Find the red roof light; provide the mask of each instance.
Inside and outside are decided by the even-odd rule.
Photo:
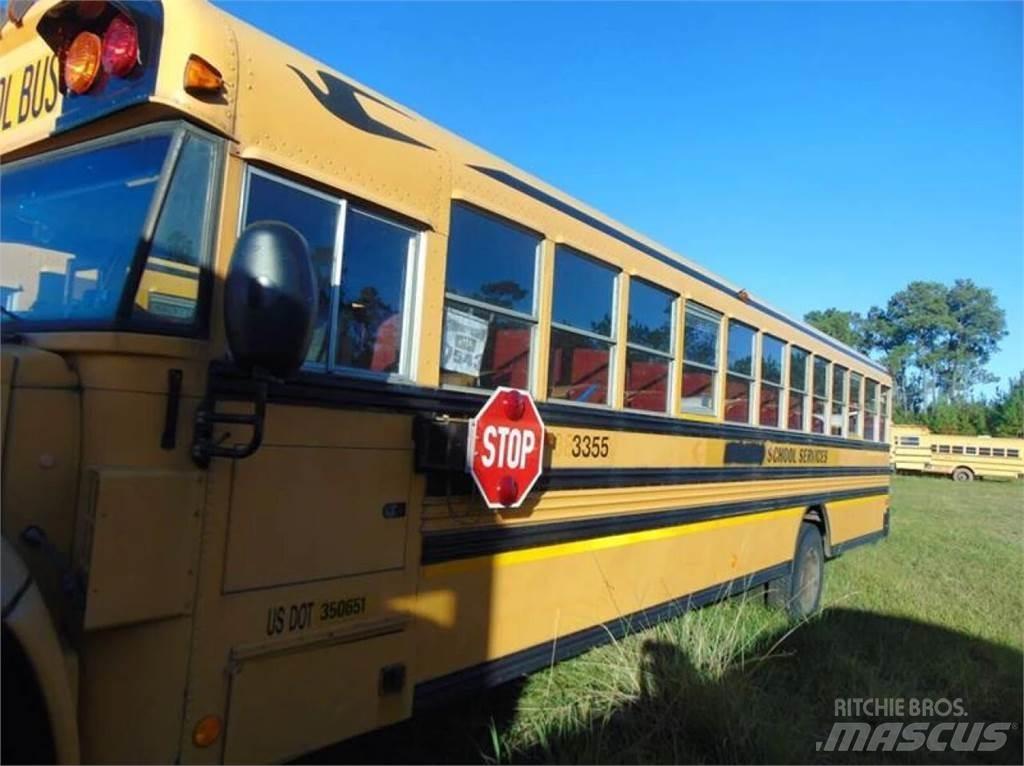
[[[109,74],[119,77],[123,77],[130,73],[139,61],[139,44],[137,30],[133,22],[123,15],[118,15],[111,22],[103,36],[102,65],[104,70]]]

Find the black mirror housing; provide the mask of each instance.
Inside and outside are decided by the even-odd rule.
[[[224,318],[228,344],[234,361],[249,373],[260,369],[278,378],[289,377],[300,368],[308,352],[318,308],[318,296],[312,259],[306,241],[297,230],[281,222],[256,222],[246,228],[236,243],[225,286],[224,301]]]

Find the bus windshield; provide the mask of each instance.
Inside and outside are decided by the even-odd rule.
[[[0,295],[5,323],[16,321],[77,324],[113,321],[117,316],[136,252],[158,189],[175,133],[170,129],[137,133],[119,140],[105,140],[71,150],[62,150],[4,166],[0,186]]]

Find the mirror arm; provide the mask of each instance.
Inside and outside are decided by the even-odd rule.
[[[252,404],[252,413],[229,413],[217,411],[218,397],[212,390],[207,393],[196,412],[191,452],[193,461],[199,468],[207,468],[214,457],[241,459],[251,456],[260,448],[263,438],[269,378],[254,372],[253,378],[244,383],[244,390],[229,398],[233,401],[246,401]],[[245,425],[253,429],[248,443],[223,446],[223,442],[231,436],[229,432],[216,442],[213,437],[215,425]]]

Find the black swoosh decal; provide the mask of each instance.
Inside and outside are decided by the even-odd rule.
[[[433,148],[373,118],[366,112],[356,94],[382,105],[408,119],[412,119],[409,115],[371,94],[366,92],[323,70],[318,70],[317,74],[326,87],[325,93],[310,77],[290,63],[288,67],[299,77],[322,106],[342,121],[360,130],[382,137],[433,150]]]

